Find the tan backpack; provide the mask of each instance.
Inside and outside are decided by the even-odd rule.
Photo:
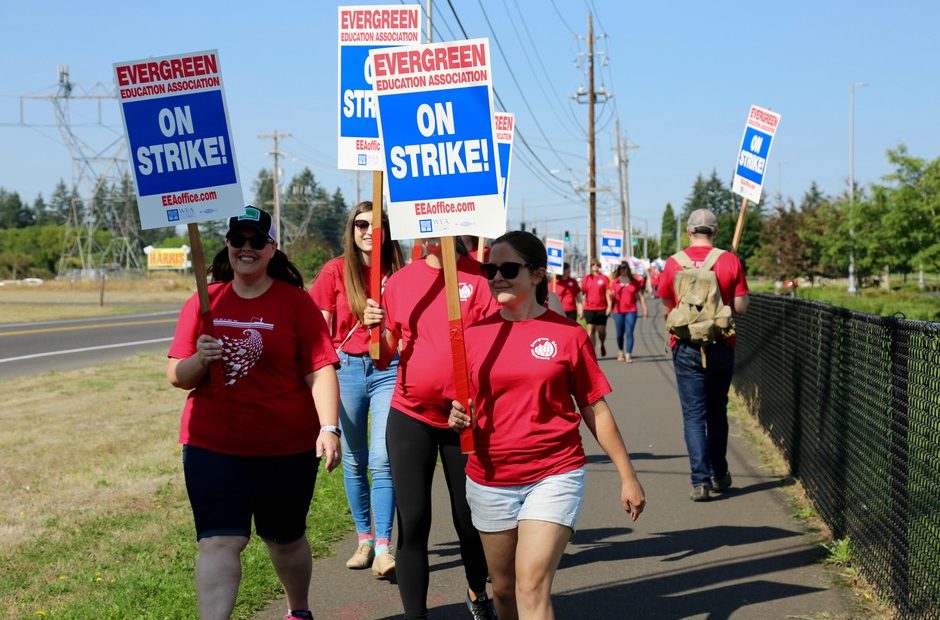
[[[680,339],[687,340],[702,346],[726,339],[735,333],[731,307],[724,304],[721,296],[717,278],[713,268],[718,259],[725,251],[713,247],[700,267],[696,268],[685,251],[680,251],[671,257],[683,268],[674,274],[674,286],[676,305],[667,315],[665,323],[667,332]]]

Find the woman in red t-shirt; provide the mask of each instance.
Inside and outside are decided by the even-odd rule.
[[[340,424],[342,431],[343,470],[346,496],[358,535],[357,549],[345,564],[349,569],[365,569],[371,567],[373,575],[385,578],[395,571],[395,560],[389,549],[395,503],[386,444],[386,424],[398,368],[397,356],[384,370],[377,369],[369,354],[370,326],[362,321],[367,299],[379,299],[381,292],[371,293],[371,276],[373,207],[371,201],[358,203],[348,218],[344,235],[344,254],[325,263],[310,290],[310,295],[320,308],[326,323],[332,327],[332,342],[340,359],[338,374],[341,401]],[[388,240],[388,219],[383,211],[381,223],[385,238],[381,246],[383,282],[404,263],[398,242]]]
[[[634,345],[634,330],[638,314],[637,309],[638,303],[642,308],[644,320],[648,318],[648,310],[644,296],[644,284],[642,278],[633,275],[628,263],[624,262],[619,267],[611,288],[612,294],[613,315],[616,332],[616,342],[618,349],[618,361],[633,362],[632,353]]]
[[[211,269],[213,283],[209,287],[212,326],[202,325],[197,295],[183,306],[168,356],[167,375],[172,385],[189,391],[180,427],[185,481],[194,517],[198,544],[196,579],[198,615],[202,618],[228,618],[234,606],[241,575],[240,554],[250,539],[252,518],[259,537],[263,539],[286,592],[290,619],[311,618],[308,602],[309,575],[312,568],[310,548],[305,535],[306,521],[321,456],[329,472],[340,462],[340,444],[338,422],[339,392],[334,365],[338,360],[319,309],[303,289],[302,275],[275,245],[272,218],[267,212],[248,206],[242,216],[230,218],[224,247],[214,258]],[[211,364],[222,364],[222,386],[208,372]]]
[[[551,610],[550,587],[564,550],[574,530],[584,495],[584,467],[586,459],[579,431],[582,418],[621,475],[620,503],[635,521],[645,507],[645,495],[629,457],[613,415],[604,397],[611,389],[598,364],[586,332],[576,323],[542,307],[547,292],[545,247],[533,234],[514,230],[493,241],[489,263],[482,266],[502,310],[469,326],[465,337],[474,416],[472,420],[458,402],[453,402],[448,424],[454,431],[473,427],[476,451],[467,461],[467,494],[475,527],[480,531],[491,575],[497,612],[500,618],[549,617]],[[535,586],[516,593],[516,581]]]
[[[364,315],[368,323],[384,319],[386,329],[379,368],[400,348],[399,372],[388,418],[386,435],[398,516],[398,542],[396,554],[396,575],[406,618],[426,618],[429,575],[428,544],[431,522],[431,492],[434,473],[439,454],[450,495],[452,516],[460,543],[462,560],[469,588],[466,601],[475,618],[491,618],[492,602],[486,596],[487,567],[478,532],[473,527],[465,493],[465,455],[461,454],[458,437],[447,428],[450,403],[456,397],[440,243],[438,239],[426,239],[427,256],[404,267],[389,278],[383,296],[384,313],[371,299]],[[457,276],[461,312],[464,326],[496,311],[497,306],[480,271],[480,264],[468,256],[462,243],[458,242]]]

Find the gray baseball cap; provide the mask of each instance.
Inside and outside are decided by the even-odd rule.
[[[716,217],[710,210],[704,209],[697,209],[690,214],[687,224],[687,230],[691,232],[706,232],[700,229],[708,229],[709,232],[714,233],[717,229],[717,221]]]

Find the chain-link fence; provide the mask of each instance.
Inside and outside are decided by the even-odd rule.
[[[795,298],[753,294],[747,314],[736,319],[738,335],[734,386],[786,456],[793,474],[799,478],[836,538],[850,537],[855,561],[867,578],[905,617],[940,618],[940,324],[869,315]]]

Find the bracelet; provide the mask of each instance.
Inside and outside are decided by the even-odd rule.
[[[320,432],[329,432],[334,434],[338,437],[342,436],[341,435],[341,430],[338,426],[334,425],[321,425]]]

